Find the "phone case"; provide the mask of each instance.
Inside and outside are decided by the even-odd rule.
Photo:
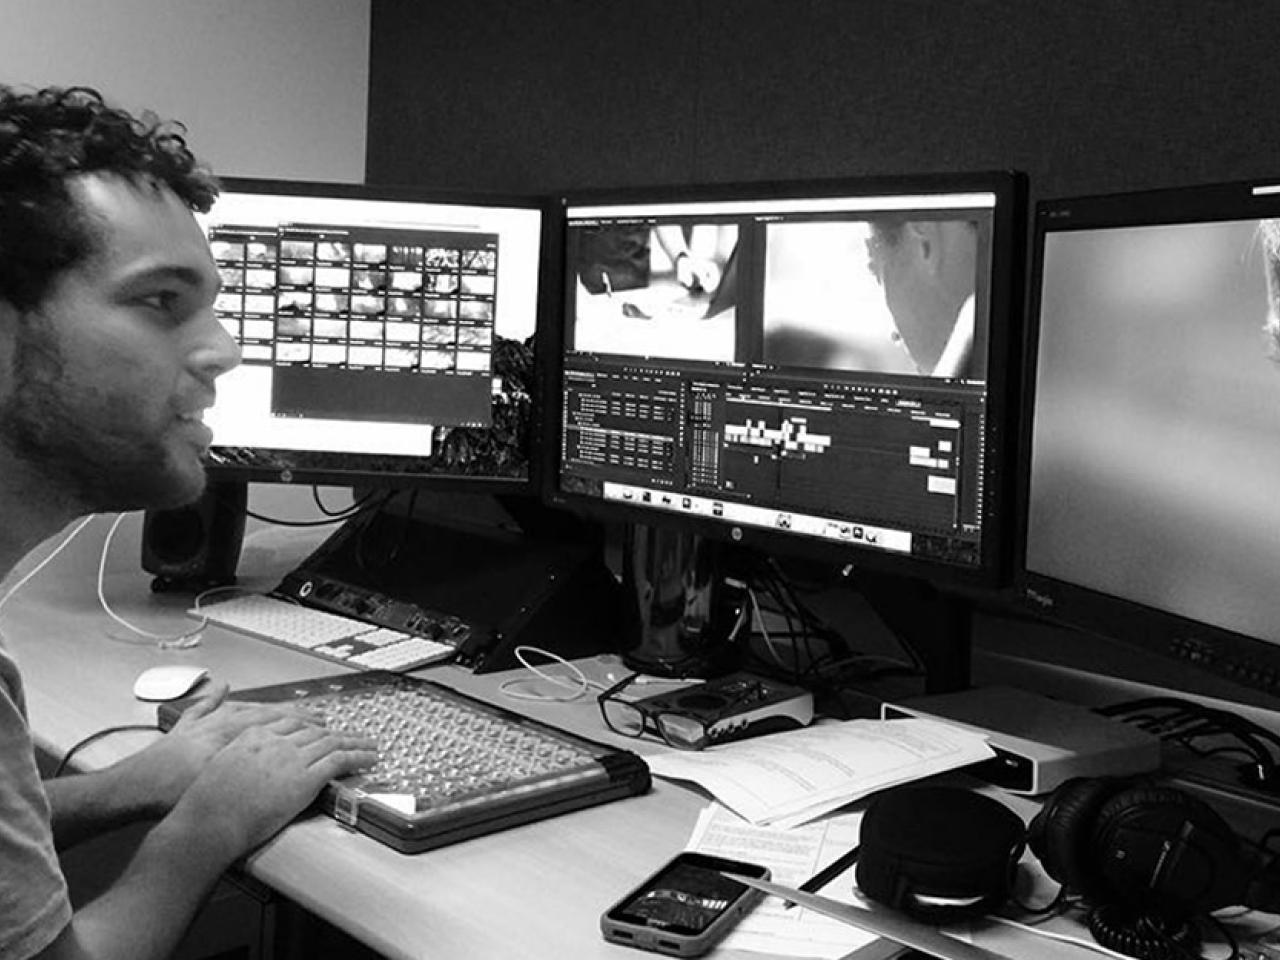
[[[607,941],[674,956],[693,957],[706,953],[762,898],[760,892],[723,875],[722,871],[763,879],[770,878],[770,870],[759,865],[687,851],[676,856],[607,910],[601,917],[601,932]]]

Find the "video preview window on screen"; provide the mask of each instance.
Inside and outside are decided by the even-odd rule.
[[[980,562],[987,348],[994,193],[787,199],[569,207],[566,352],[560,489],[565,492],[799,535],[977,566]]]
[[[216,305],[217,316],[241,346],[242,364],[218,380],[218,401],[206,419],[215,433],[210,462],[270,471],[286,479],[293,472],[437,475],[521,479],[528,476],[541,213],[533,209],[425,204],[385,200],[227,192],[203,220],[223,284]]]

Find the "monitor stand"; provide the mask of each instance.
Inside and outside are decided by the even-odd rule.
[[[829,576],[814,578],[808,602],[838,641],[841,655],[849,657],[851,671],[822,684],[819,701],[822,712],[841,718],[879,718],[884,703],[898,703],[921,695],[946,693],[969,689],[974,603],[962,593],[954,593],[916,576],[846,567],[833,582]],[[902,661],[904,652],[914,663],[914,668],[877,667],[877,661]],[[857,665],[865,657],[865,668]]]
[[[668,677],[714,677],[738,668],[745,656],[751,629],[748,587],[756,565],[747,549],[675,527],[630,524],[624,528],[622,560],[622,648],[624,664],[639,672]],[[974,603],[962,594],[950,593],[923,578],[859,569],[848,574],[847,579],[898,644],[909,648],[923,668],[923,693],[946,693],[969,688]]]
[[[970,687],[971,655],[974,613],[972,601],[961,595],[947,592],[929,581],[916,577],[858,569],[850,574],[850,579],[871,608],[899,642],[915,653],[924,667],[924,692],[929,694],[954,692]]]

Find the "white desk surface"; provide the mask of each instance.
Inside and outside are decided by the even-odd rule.
[[[598,929],[598,916],[617,898],[684,845],[707,797],[697,790],[657,779],[648,793],[414,855],[404,855],[322,816],[294,823],[248,861],[248,873],[391,959],[527,957],[636,960],[636,950],[603,942]],[[26,678],[31,723],[39,746],[57,756],[91,733],[114,725],[155,723],[156,708],[133,699],[130,688],[138,672],[157,663],[194,662],[208,667],[213,677],[246,688],[341,672],[347,668],[218,628],[209,628],[200,646],[187,650],[161,650],[151,643],[110,638],[128,634],[109,620],[98,604],[95,579],[104,526],[101,520],[16,595],[0,616],[0,627]],[[151,632],[178,633],[192,625],[183,613],[190,598],[153,593],[138,561],[139,528],[131,519],[118,534],[111,551],[104,591],[114,611]],[[446,665],[421,674],[581,734],[637,750],[638,742],[610,735],[600,723],[593,699],[566,704],[536,704],[502,698],[495,688],[502,675],[475,676],[465,669]],[[303,555],[305,538],[290,541],[277,551],[250,537],[240,566],[243,585],[268,588]],[[139,731],[107,737],[77,755],[86,769],[110,764],[159,734]],[[1012,956],[1027,956],[1028,943],[1000,929],[988,945]],[[1038,941],[1032,948],[1037,957],[1079,957],[1083,951]],[[886,957],[891,951],[881,942],[856,954],[862,960]],[[714,960],[761,956],[719,950]]]

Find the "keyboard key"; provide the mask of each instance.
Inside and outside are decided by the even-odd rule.
[[[383,647],[412,639],[413,635],[386,628],[376,628],[368,633],[359,635],[361,643],[376,647]]]
[[[457,649],[449,645],[421,638],[412,638],[399,642],[377,648],[351,657],[349,662],[370,669],[390,670],[395,671],[405,669],[407,664],[421,664],[425,662],[437,662],[453,657]],[[361,642],[367,637],[360,637]]]

